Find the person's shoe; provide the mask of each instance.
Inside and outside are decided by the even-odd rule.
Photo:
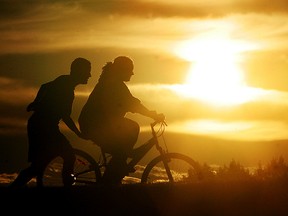
[[[128,173],[133,173],[137,170],[134,168],[135,167],[130,165],[130,167],[128,163],[127,166],[125,165],[127,167],[124,168],[123,166],[123,174],[124,176],[128,176],[130,174]]]
[[[128,172],[130,173],[134,173],[136,171],[135,167],[130,167],[128,164]]]
[[[105,172],[101,181],[102,184],[107,185],[120,185],[122,182],[122,178],[123,180],[124,174],[123,176],[118,174],[114,173]]]

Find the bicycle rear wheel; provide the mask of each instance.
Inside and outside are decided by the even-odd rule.
[[[90,155],[83,151],[78,149],[73,149],[75,150],[76,160],[74,166],[74,181],[73,185],[86,185],[95,184],[101,177],[101,173],[98,164]],[[63,186],[62,177],[63,160],[61,157],[57,157],[49,163],[49,164],[46,168],[44,174],[42,178],[43,184],[43,186],[48,186],[52,187]]]
[[[169,153],[162,155],[155,158],[150,162],[148,164],[144,170],[141,179],[141,183],[178,183],[182,182],[183,183],[194,182],[199,180],[199,173],[198,164],[191,158],[185,155],[178,153]],[[165,168],[163,161],[167,162],[171,175],[170,179]]]

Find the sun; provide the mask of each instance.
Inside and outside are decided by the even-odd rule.
[[[177,45],[175,51],[178,56],[191,62],[191,67],[183,84],[177,86],[176,91],[186,97],[196,98],[200,100],[218,105],[233,105],[243,103],[254,98],[257,93],[253,88],[249,88],[245,82],[244,72],[241,69],[239,65],[241,62],[241,53],[253,48],[251,44],[224,38],[211,37],[209,38],[203,38],[185,41]]]

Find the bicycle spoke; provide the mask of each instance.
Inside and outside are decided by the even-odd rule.
[[[98,181],[96,180],[101,177],[101,174],[97,164],[93,158],[91,156],[84,152],[80,150],[75,150],[76,158],[76,160],[74,166],[74,174],[75,180],[73,184],[74,185],[79,185],[94,184]],[[46,169],[43,176],[43,186],[63,186],[62,177],[63,160],[60,156],[51,161],[49,164],[46,168]]]
[[[61,174],[63,166],[63,160],[61,157],[57,157],[52,161],[50,163],[47,167],[44,173],[43,178],[43,186],[63,186],[62,178],[62,174]]]

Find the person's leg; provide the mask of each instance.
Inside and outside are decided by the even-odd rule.
[[[139,133],[140,129],[139,125],[136,122],[126,118],[124,118],[120,126],[117,131],[111,134],[116,135],[106,143],[106,149],[105,151],[112,154],[112,157],[108,164],[105,172],[103,176],[105,182],[110,183],[117,183],[115,184],[121,183],[122,179],[131,171],[133,167],[127,167],[127,160],[128,156],[133,150],[133,148],[138,138]]]
[[[40,173],[40,171],[37,173],[36,180],[37,187],[43,187],[43,183],[44,171],[46,170],[42,171]]]
[[[140,128],[137,122],[127,118],[122,118],[124,119],[119,120],[101,131],[101,133],[97,130],[99,136],[95,137],[96,143],[98,143],[103,150],[103,151],[112,155],[112,157],[107,166],[103,176],[103,182],[105,183],[120,184],[124,176],[129,174],[127,163],[127,159],[129,154],[133,151],[133,148],[138,138]]]
[[[50,161],[54,158],[53,154],[44,148],[42,152],[39,151],[37,155],[29,167],[21,171],[11,186],[16,188],[17,187],[22,187],[26,185],[32,178],[36,177],[36,181],[37,187],[42,187],[43,185],[43,175],[46,168]]]
[[[127,159],[127,157],[120,154],[113,154],[112,157],[109,162],[103,175],[103,183],[108,184],[121,184],[123,178],[127,175],[128,175],[126,159]]]
[[[123,124],[122,129],[121,142],[123,146],[124,151],[129,155],[132,151],[137,141],[139,135],[140,129],[140,127],[138,123],[130,119],[126,118],[125,117]]]
[[[62,176],[64,186],[70,186],[73,184],[74,180],[74,174],[73,176],[74,170],[74,165],[76,158],[74,151],[67,139],[66,141],[62,143],[62,148],[60,154],[60,155],[63,159],[63,163]]]
[[[33,163],[27,168],[22,170],[16,178],[10,185],[11,188],[21,188],[25,187],[30,180],[34,177],[35,177],[37,172],[36,169],[36,168]]]
[[[50,164],[49,163],[57,156],[55,156],[48,154],[47,155],[43,156],[42,160],[38,164],[37,168],[36,181],[37,187],[41,187],[45,186],[43,184],[43,179],[46,167]]]
[[[122,157],[125,157],[125,172],[129,174],[129,172],[133,172],[135,171],[134,166],[134,164],[127,164],[127,161],[128,157],[131,158],[135,157],[134,156],[134,147],[137,141],[139,135],[140,129],[140,127],[138,123],[130,119],[126,118],[124,119],[123,130],[123,135],[121,139],[121,145]]]

